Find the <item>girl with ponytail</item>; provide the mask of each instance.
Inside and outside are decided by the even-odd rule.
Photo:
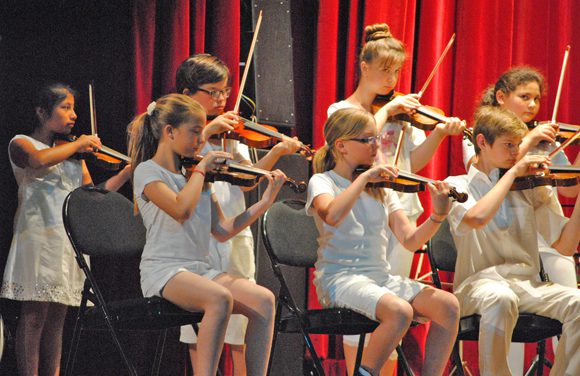
[[[351,309],[380,322],[363,354],[362,366],[358,374],[378,376],[383,365],[408,329],[413,317],[425,317],[433,321],[426,344],[426,359],[422,371],[427,375],[438,375],[442,374],[457,334],[459,310],[456,298],[450,293],[427,286],[408,278],[392,274],[386,257],[389,241],[386,231],[390,229],[399,242],[409,250],[417,249],[435,234],[450,208],[449,187],[444,181],[429,185],[434,211],[426,222],[417,227],[408,220],[396,192],[383,188],[366,189],[367,184],[397,176],[397,168],[378,163],[358,176],[353,174],[358,165],[373,165],[379,149],[378,143],[379,137],[374,117],[368,112],[360,109],[350,108],[337,110],[327,120],[324,130],[326,145],[317,152],[314,158],[314,175],[309,182],[306,209],[314,217],[320,232],[318,256],[314,282],[320,302],[324,307],[343,307]]]
[[[216,168],[221,161],[232,158],[231,154],[220,151],[209,151],[198,164],[188,181],[181,173],[181,157],[196,157],[205,142],[202,133],[206,123],[206,116],[203,107],[193,99],[184,94],[169,94],[150,104],[146,113],[137,116],[130,125],[130,155],[135,167],[133,183],[135,199],[147,230],[147,239],[140,265],[143,296],[160,296],[187,310],[205,312],[200,326],[196,375],[215,375],[223,345],[226,327],[232,312],[246,316],[249,322],[246,337],[247,350],[246,355],[248,375],[265,375],[272,341],[274,316],[274,296],[269,290],[240,277],[214,269],[209,262],[209,247],[210,233],[219,241],[226,241],[252,223],[270,207],[285,181],[285,176],[279,169],[266,176],[269,184],[260,201],[235,217],[225,218],[211,186],[204,181],[206,172]]]

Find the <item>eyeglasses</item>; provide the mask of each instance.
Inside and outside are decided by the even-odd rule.
[[[380,140],[380,135],[375,135],[377,136],[372,136],[361,138],[352,138],[348,140],[351,140],[356,141],[365,144],[378,143]]]
[[[222,90],[215,90],[209,91],[205,89],[197,87],[197,91],[201,91],[209,95],[215,100],[219,100],[221,94],[226,100],[230,96],[232,88],[228,87]]]

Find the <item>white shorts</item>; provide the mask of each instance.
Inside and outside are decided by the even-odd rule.
[[[322,278],[315,280],[318,296],[321,297],[321,304],[326,307],[338,307],[349,308],[376,321],[376,306],[380,298],[386,294],[391,294],[396,296],[409,302],[413,300],[418,293],[427,286],[414,280],[404,277],[391,275],[382,271],[366,274],[351,274],[346,272],[335,275],[329,278]]]
[[[238,314],[230,315],[230,319],[227,327],[225,339],[225,343],[232,345],[243,345],[245,342],[245,336],[248,320],[246,316]],[[197,344],[197,337],[193,329],[192,325],[186,325],[181,327],[180,342],[191,344]]]

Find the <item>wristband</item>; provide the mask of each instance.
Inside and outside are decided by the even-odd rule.
[[[440,221],[437,220],[433,218],[433,214],[437,214],[436,213],[432,213],[429,218],[432,221],[437,224],[442,224],[444,220],[444,219]]]
[[[192,174],[198,173],[202,175],[205,179],[205,172],[199,169],[194,169]]]

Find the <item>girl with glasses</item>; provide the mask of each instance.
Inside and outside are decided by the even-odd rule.
[[[441,375],[451,351],[457,333],[459,314],[458,302],[453,295],[391,272],[386,256],[390,239],[387,235],[388,229],[407,250],[415,250],[433,236],[446,216],[450,207],[449,186],[441,181],[429,186],[434,210],[429,219],[418,228],[409,220],[396,193],[386,188],[365,188],[368,183],[381,181],[390,176],[397,177],[397,168],[384,164],[378,164],[356,177],[353,171],[360,165],[373,165],[379,151],[377,140],[378,131],[373,115],[364,110],[351,108],[338,110],[329,117],[324,128],[326,145],[315,154],[313,165],[315,174],[309,182],[306,209],[314,217],[320,233],[318,256],[314,282],[320,302],[324,307],[343,307],[351,309],[380,322],[364,351],[360,375],[378,375],[385,362],[406,332],[414,318],[424,317],[432,321],[427,341],[423,375]]]

